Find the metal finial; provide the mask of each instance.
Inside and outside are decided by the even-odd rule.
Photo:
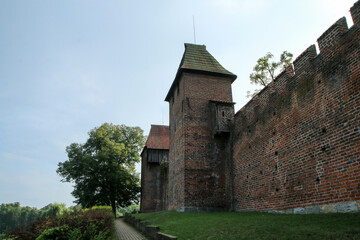
[[[193,16],[193,23],[194,37],[194,42],[196,45],[196,36],[195,25],[194,14]]]

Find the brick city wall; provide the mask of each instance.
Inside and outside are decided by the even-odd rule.
[[[360,200],[360,43],[359,0],[350,11],[355,23],[349,30],[345,18],[341,18],[318,39],[320,54],[316,53],[315,45],[311,46],[294,61],[294,69],[290,66],[236,114],[233,120],[233,130],[231,134],[234,174],[233,183],[233,209],[238,211],[247,210],[281,210],[312,206],[322,206],[340,202],[355,202]],[[355,203],[354,208],[360,209]]]

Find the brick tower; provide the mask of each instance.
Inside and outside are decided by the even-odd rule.
[[[170,128],[169,170],[168,209],[176,209],[180,211],[202,211],[225,210],[230,209],[232,192],[231,181],[231,153],[228,141],[230,129],[230,119],[234,114],[231,85],[237,76],[223,68],[217,61],[206,49],[205,45],[185,44],[185,51],[175,78],[167,95],[165,101],[169,102]]]

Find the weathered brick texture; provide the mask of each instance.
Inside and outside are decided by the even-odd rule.
[[[188,211],[205,209],[228,209],[230,206],[230,182],[228,177],[230,155],[225,155],[224,150],[229,147],[222,136],[214,137],[214,127],[212,121],[214,114],[209,100],[227,102],[232,102],[231,87],[231,79],[224,77],[195,73],[182,73],[179,83],[179,95],[176,88],[170,101],[170,153],[169,176],[169,209],[181,209]],[[231,104],[230,109],[231,115],[235,114]],[[223,196],[227,196],[226,201]],[[226,152],[230,153],[229,148]]]
[[[354,24],[360,24],[360,1],[358,1],[353,5],[355,6],[351,7],[350,11]]]
[[[232,135],[234,170],[234,206],[234,210],[256,210],[285,209],[342,202],[356,201],[360,199],[360,49],[359,41],[360,37],[359,25],[355,24],[348,31],[345,18],[341,18],[319,38],[320,53],[316,55],[315,47],[311,46],[294,61],[294,75],[290,73],[281,75],[255,98],[246,105],[235,115]]]
[[[153,150],[145,149],[142,155],[142,162],[141,181],[142,183],[140,211],[144,213],[149,212],[159,211],[167,209],[167,204],[166,200],[168,185],[168,178],[167,169],[162,167],[159,162],[148,162],[147,159],[148,152]]]

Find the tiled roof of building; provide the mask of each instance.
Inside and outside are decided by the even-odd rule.
[[[224,68],[206,49],[206,45],[200,45],[185,43],[185,50],[174,81],[167,95],[165,100],[168,101],[173,90],[182,72],[187,71],[192,72],[196,71],[197,72],[207,73],[226,76],[231,77],[233,82],[237,76]]]
[[[168,126],[160,125],[151,125],[151,127],[149,135],[146,144],[145,148],[146,147],[149,149],[169,149],[169,128]]]
[[[179,69],[185,69],[198,70],[210,72],[223,74],[228,75],[235,76],[234,74],[222,67],[218,61],[206,50],[206,46],[204,45],[198,45],[185,43],[185,51],[182,60],[180,64]]]

